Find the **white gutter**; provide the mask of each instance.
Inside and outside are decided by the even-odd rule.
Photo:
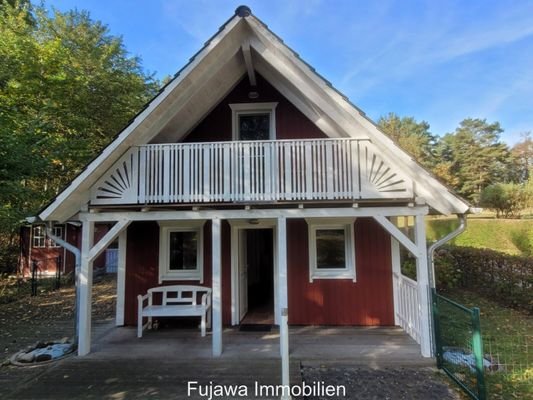
[[[75,246],[69,243],[65,240],[61,238],[54,235],[52,229],[54,223],[50,223],[45,225],[46,232],[47,236],[53,240],[56,243],[63,247],[70,252],[74,254],[75,258],[75,279],[76,297],[75,316],[74,314],[75,322],[75,337],[73,343],[77,343],[77,340],[79,332],[78,320],[79,310],[79,298],[80,300],[79,291],[79,277],[81,262],[81,251]]]

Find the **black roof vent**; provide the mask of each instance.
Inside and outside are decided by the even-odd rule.
[[[251,15],[251,10],[248,6],[244,5],[240,5],[235,11],[235,14],[240,17],[247,17]]]

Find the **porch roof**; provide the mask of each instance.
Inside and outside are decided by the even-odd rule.
[[[442,214],[465,213],[469,210],[469,205],[452,192],[418,164],[344,96],[307,64],[260,20],[253,15],[233,15],[190,61],[131,122],[53,201],[40,212],[39,216],[42,220],[63,221],[70,218],[86,205],[90,197],[90,188],[132,146],[150,143],[176,142],[185,136],[232,88],[249,70],[249,58],[253,60],[253,67],[329,137],[369,138],[380,149],[382,158],[415,181],[418,196],[424,198],[431,208]]]

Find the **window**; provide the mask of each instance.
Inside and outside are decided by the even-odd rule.
[[[40,225],[38,226],[34,226],[33,228],[32,241],[32,247],[37,248],[43,248],[45,247],[46,239],[45,230],[44,226]]]
[[[54,226],[52,229],[52,234],[57,237],[61,239],[63,239],[63,235],[64,227],[62,226]],[[50,247],[54,248],[61,247],[61,246],[54,241],[55,240],[50,239]]]
[[[275,109],[278,103],[241,103],[237,104],[230,104],[232,111],[232,121],[233,139],[246,141],[255,140],[272,140],[276,138],[275,127]]]
[[[186,225],[167,222],[160,222],[160,243],[159,266],[159,283],[165,280],[196,280],[203,284],[203,227],[204,221],[197,221],[199,222],[187,223]]]
[[[309,255],[310,283],[315,279],[352,279],[355,283],[356,275],[354,248],[353,219],[335,220],[307,220],[309,232]]]

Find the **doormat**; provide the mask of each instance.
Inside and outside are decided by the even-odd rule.
[[[239,330],[245,332],[270,332],[273,325],[269,324],[241,324]]]

